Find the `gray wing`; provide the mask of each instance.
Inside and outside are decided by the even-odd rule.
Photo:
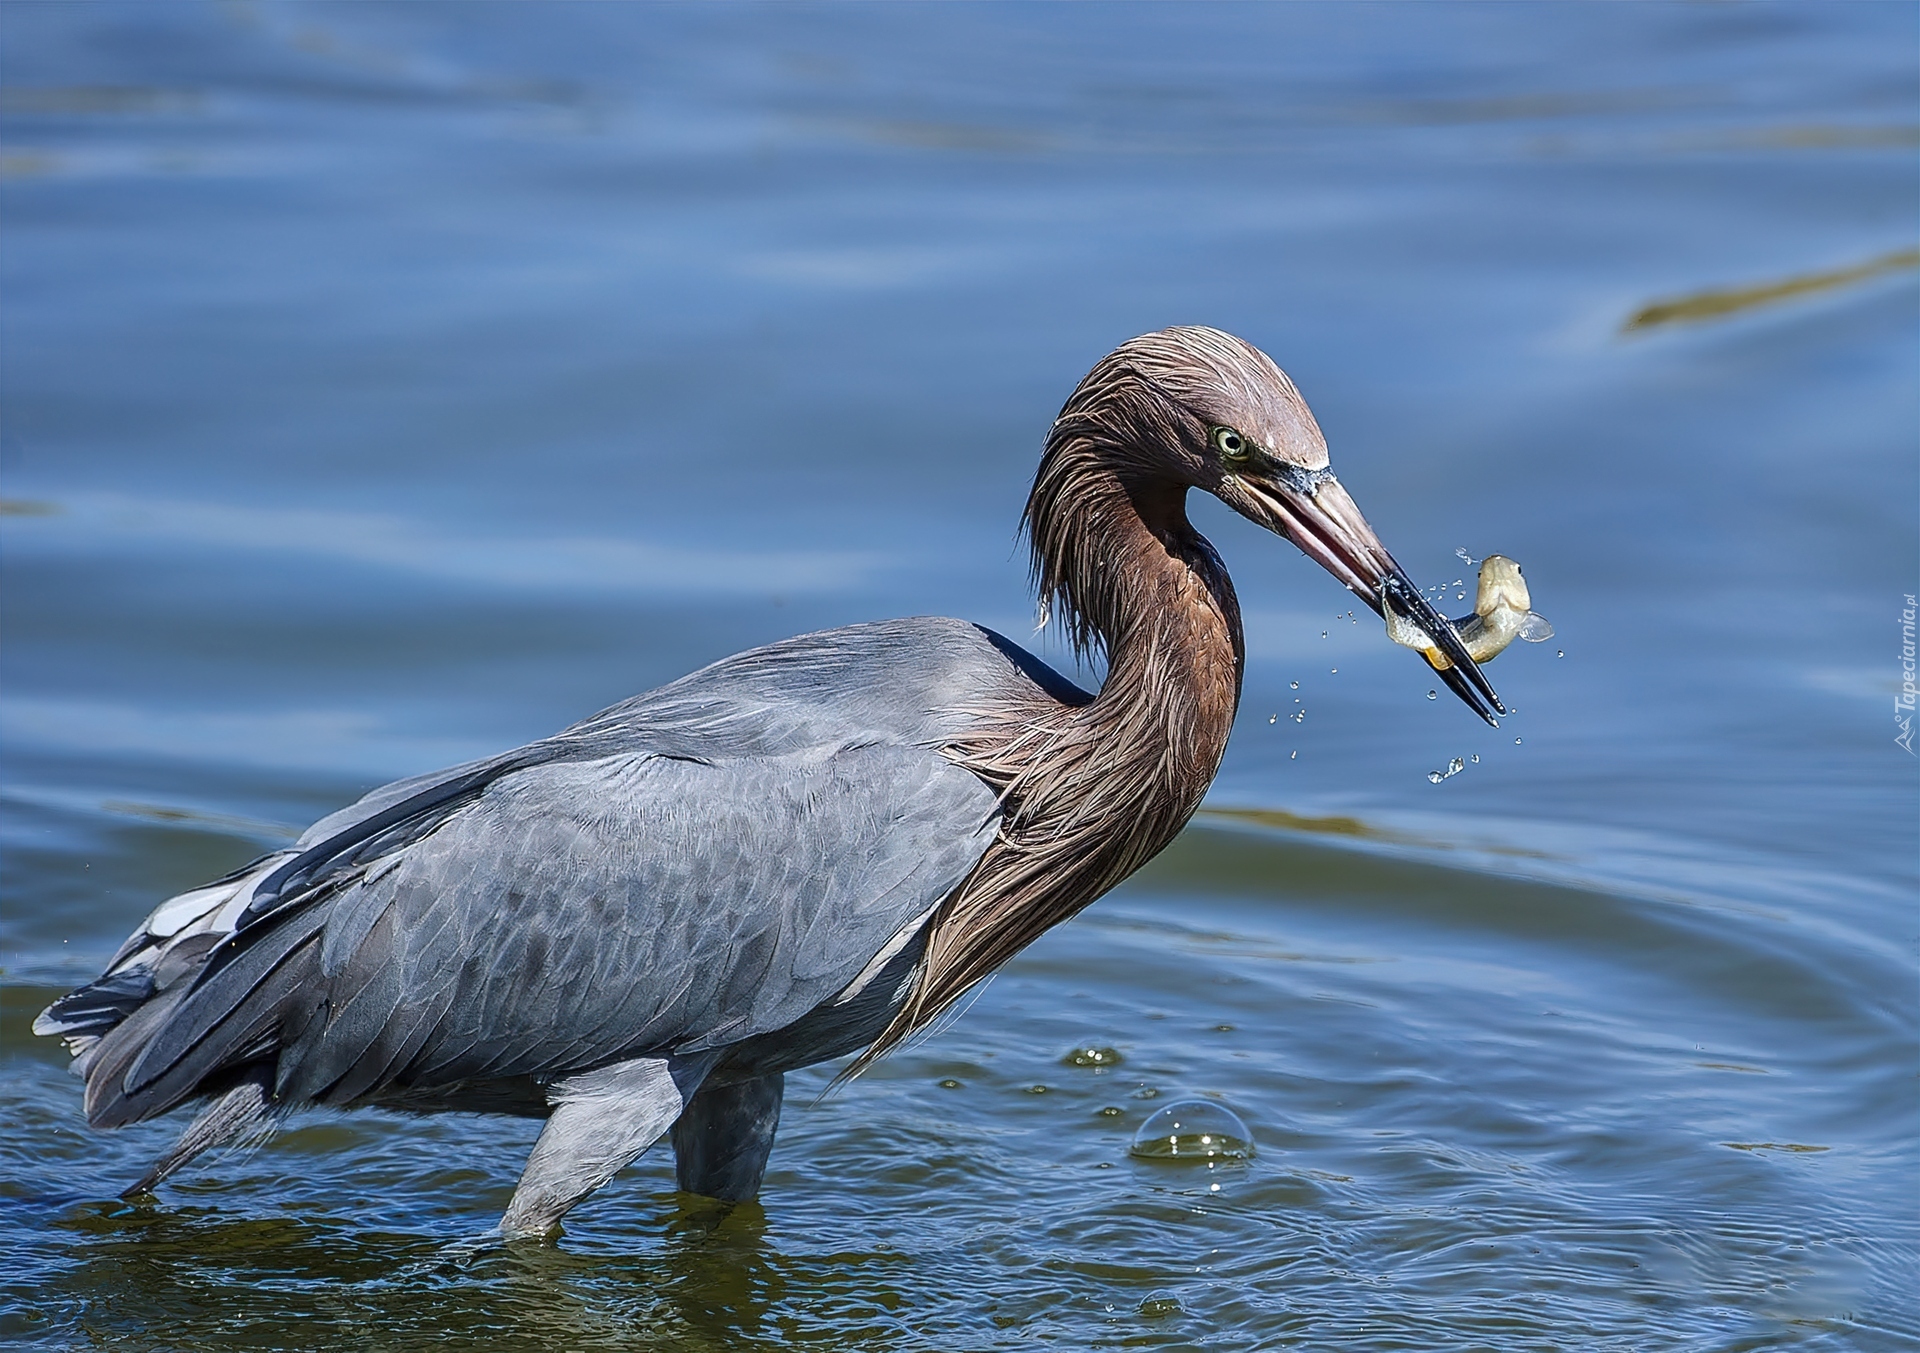
[[[493,758],[387,786],[317,824],[291,849],[160,907],[98,982],[52,1006],[35,1028],[74,1034],[92,1122],[103,1127],[150,1117],[248,1067],[272,1062],[281,1099],[344,1102],[362,1095],[502,1077],[549,1078],[643,1052],[715,1049],[785,1029],[846,987],[903,928],[937,904],[984,854],[999,821],[992,791],[942,755],[984,706],[1040,692],[1078,703],[1086,697],[1005,639],[961,622],[926,618],[822,632],[745,653],[604,711],[556,736]]]
[[[997,825],[995,797],[978,779],[927,748],[868,743],[711,763],[643,752],[542,764],[505,774],[402,848],[315,886],[324,895],[252,922],[261,935],[206,972],[125,1074],[126,1108],[142,1118],[192,1092],[212,1073],[245,1059],[264,1038],[278,1044],[276,1095],[286,1101],[344,1102],[379,1090],[528,1075],[548,1078],[646,1052],[714,1049],[786,1027],[848,985],[899,930],[932,908],[983,854]]]
[[[346,1101],[382,1084],[423,1085],[524,1075],[553,1076],[660,1049],[687,1054],[785,1028],[847,986],[900,929],[928,911],[970,871],[996,830],[994,797],[975,777],[920,749],[870,744],[813,754],[715,764],[645,754],[549,765],[505,778],[390,867],[335,903],[319,947],[328,1008],[293,1041],[279,1067],[282,1096]]]

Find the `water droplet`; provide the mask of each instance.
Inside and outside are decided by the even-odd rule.
[[[1097,1111],[1098,1116],[1111,1118],[1123,1116],[1124,1110],[1119,1107],[1108,1105],[1110,1106],[1104,1106]]]
[[[1132,1098],[1144,1100],[1156,1099],[1160,1093],[1156,1088],[1148,1086],[1143,1086],[1132,1094]]]
[[[1232,1032],[1236,1029],[1232,1023],[1219,1023],[1212,1027],[1215,1032]]]
[[[1426,695],[1426,699],[1433,700],[1437,699],[1437,690],[1430,688]]]
[[[1298,750],[1293,750],[1290,754],[1290,759],[1297,759],[1298,754]]]
[[[1465,763],[1463,759],[1459,757],[1453,757],[1449,763],[1448,774],[1451,775],[1461,773],[1465,767]]]
[[[1337,674],[1338,670],[1337,667],[1330,669],[1331,674]]]
[[[1271,724],[1269,725],[1277,723],[1277,714],[1270,716],[1269,722]]]
[[[1195,1161],[1246,1160],[1256,1154],[1252,1135],[1245,1122],[1224,1105],[1202,1100],[1187,1100],[1168,1105],[1148,1118],[1136,1132],[1128,1154],[1145,1159]]]
[[[1558,650],[1556,656],[1563,659],[1565,657],[1565,653],[1563,649],[1562,650]]]
[[[1522,740],[1519,736],[1514,739],[1515,745],[1521,745]]]
[[[1469,758],[1473,764],[1477,764],[1480,762],[1480,758],[1478,754],[1474,754]]]
[[[1323,640],[1329,637],[1329,631],[1323,630],[1322,636]]]
[[[1295,690],[1299,689],[1299,682],[1296,680],[1290,683],[1290,688]]]
[[[1439,784],[1446,778],[1440,771],[1429,771],[1427,777],[1432,784]]]
[[[1049,1087],[1043,1084],[1037,1084],[1029,1086],[1025,1089],[1024,1093],[1031,1095],[1043,1095],[1049,1092]]]
[[[1076,1067],[1105,1067],[1119,1065],[1124,1059],[1118,1051],[1110,1047],[1089,1044],[1075,1047],[1062,1058],[1063,1064]]]
[[[1469,553],[1464,547],[1457,547],[1454,554],[1470,567],[1475,566],[1478,562]]]

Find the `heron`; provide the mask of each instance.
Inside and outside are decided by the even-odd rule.
[[[1098,362],[1074,390],[1048,432],[1022,520],[1040,602],[1082,658],[1105,659],[1098,692],[1083,689],[1001,634],[958,619],[918,617],[831,628],[736,654],[520,748],[384,786],[314,824],[293,844],[158,906],[91,983],[53,1002],[33,1028],[67,1040],[90,1126],[108,1130],[199,1105],[178,1139],[125,1193],[139,1196],[210,1148],[262,1136],[303,1107],[371,1105],[417,1113],[480,1111],[544,1119],[496,1233],[510,1241],[552,1237],[568,1212],[663,1137],[671,1140],[679,1190],[735,1202],[757,1196],[779,1122],[785,1073],[853,1053],[852,1075],[934,1020],[1042,933],[1076,914],[1155,856],[1189,821],[1219,768],[1241,695],[1245,651],[1239,607],[1222,559],[1187,518],[1187,494],[1197,489],[1292,542],[1377,613],[1417,625],[1435,640],[1439,676],[1489,724],[1505,708],[1459,639],[1383,546],[1331,469],[1323,433],[1290,378],[1258,347],[1214,328],[1181,326],[1130,339]]]

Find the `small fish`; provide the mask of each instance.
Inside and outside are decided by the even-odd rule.
[[[1530,609],[1530,595],[1517,562],[1496,553],[1480,561],[1475,613],[1450,622],[1470,657],[1482,664],[1501,654],[1515,639],[1538,643],[1554,636],[1552,624]],[[1451,664],[1421,627],[1388,609],[1386,615],[1387,634],[1394,642],[1421,651],[1436,670],[1445,670]]]

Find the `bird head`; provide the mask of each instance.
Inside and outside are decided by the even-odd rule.
[[[1313,415],[1291,381],[1263,351],[1236,337],[1207,327],[1181,326],[1134,338],[1114,351],[1090,373],[1064,411],[1056,433],[1079,417],[1105,421],[1121,477],[1202,489],[1250,520],[1290,540],[1383,618],[1390,612],[1426,631],[1448,663],[1438,673],[1459,698],[1489,723],[1506,709],[1454,631],[1397,564],[1331,470],[1326,443]]]

